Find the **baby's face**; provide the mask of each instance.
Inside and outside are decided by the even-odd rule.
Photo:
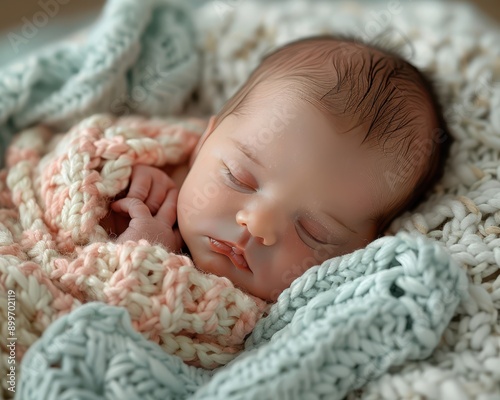
[[[307,102],[266,99],[248,116],[228,116],[213,131],[209,131],[180,190],[178,202],[178,223],[181,234],[197,267],[204,271],[228,278],[238,287],[258,297],[273,301],[297,277],[310,267],[332,257],[345,254],[364,246],[376,237],[377,229],[374,218],[390,201],[383,178],[386,163],[381,160],[380,152],[361,145],[364,134],[361,130],[345,133],[332,131],[332,126],[318,110]]]

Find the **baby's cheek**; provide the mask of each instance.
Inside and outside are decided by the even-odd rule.
[[[335,246],[327,245],[328,246],[323,246],[314,251],[314,256],[318,263],[321,263],[331,258],[342,254],[343,251]]]
[[[280,294],[286,289],[289,288],[293,281],[299,277],[308,269],[307,265],[311,264],[311,266],[315,264],[310,260],[304,260],[305,264],[303,263],[295,263],[289,264],[287,268],[282,268],[281,273],[276,275],[273,279],[269,279],[269,276],[266,280],[268,287],[269,296],[272,301],[275,301]]]
[[[327,245],[326,246],[322,246],[315,249],[307,249],[301,252],[301,254],[297,256],[297,260],[301,260],[298,262],[294,262],[290,267],[288,271],[288,277],[290,280],[289,285],[295,279],[304,274],[307,270],[316,265],[321,265],[325,261],[340,254],[338,250],[335,246]]]
[[[281,264],[279,279],[275,280],[274,284],[279,288],[286,288],[298,277],[302,275],[306,270],[318,263],[317,259],[314,256],[312,249],[300,249],[296,247],[293,249],[289,249]]]

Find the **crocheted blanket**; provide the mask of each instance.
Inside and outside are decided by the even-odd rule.
[[[56,320],[29,349],[22,363],[17,395],[21,399],[62,398],[202,398],[206,399],[267,398],[291,398],[368,399],[416,397],[434,399],[490,398],[498,391],[500,356],[498,313],[500,308],[499,243],[500,227],[499,114],[491,111],[500,104],[498,29],[491,27],[468,7],[430,2],[384,2],[364,8],[353,2],[289,1],[286,8],[270,2],[213,2],[197,10],[185,12],[174,2],[109,0],[100,22],[93,28],[87,42],[58,45],[3,71],[0,83],[0,133],[7,141],[12,133],[40,121],[63,130],[82,117],[106,110],[122,115],[131,111],[146,115],[178,112],[206,114],[216,112],[243,82],[265,52],[297,37],[327,32],[349,33],[369,42],[385,31],[384,37],[399,46],[413,62],[440,83],[439,89],[455,139],[444,178],[427,200],[415,210],[398,218],[388,231],[396,236],[381,238],[363,249],[311,268],[280,296],[265,318],[260,319],[246,341],[245,351],[215,373],[188,366],[133,330],[128,310],[98,303],[87,304]],[[38,293],[24,281],[25,293]],[[461,269],[465,270],[473,284],[468,285]],[[7,365],[9,353],[2,354],[3,361]]]

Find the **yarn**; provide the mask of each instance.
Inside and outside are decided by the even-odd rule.
[[[197,50],[200,54],[202,76],[197,95],[199,100],[188,103],[188,112],[212,113],[217,111],[247,77],[264,53],[290,40],[315,33],[348,33],[369,41],[389,28],[385,38],[400,46],[415,64],[435,79],[455,140],[443,179],[430,196],[415,210],[400,217],[392,224],[389,233],[408,231],[425,236],[441,244],[466,271],[471,283],[441,336],[438,325],[427,325],[437,328],[433,335],[419,332],[416,346],[427,355],[435,336],[441,339],[432,353],[424,360],[404,359],[408,354],[400,349],[374,359],[386,361],[373,363],[376,376],[364,371],[359,381],[345,384],[355,365],[352,360],[369,365],[365,356],[373,350],[368,346],[347,356],[344,350],[332,346],[322,337],[302,352],[294,348],[311,343],[308,339],[324,323],[343,338],[356,336],[354,327],[367,334],[369,327],[361,322],[353,322],[349,334],[334,326],[336,320],[327,311],[342,312],[341,304],[320,309],[317,325],[314,310],[304,311],[320,292],[346,283],[351,275],[350,268],[323,283],[324,275],[305,275],[296,280],[271,309],[268,317],[259,320],[248,340],[248,349],[223,368],[196,394],[202,398],[245,398],[257,393],[244,384],[239,392],[240,382],[257,378],[256,371],[271,372],[274,380],[263,378],[262,389],[268,398],[280,398],[285,391],[292,398],[342,398],[336,388],[344,388],[348,399],[414,398],[445,399],[493,398],[498,392],[500,350],[498,320],[500,301],[499,254],[499,176],[498,113],[494,112],[499,96],[499,33],[466,5],[432,1],[390,3],[370,4],[364,9],[354,2],[304,1],[292,0],[284,8],[279,4],[259,2],[211,2],[193,14]],[[396,267],[398,263],[390,262],[391,248],[386,241],[379,245],[376,241],[362,251],[342,257],[348,259],[355,256],[366,266],[374,257]],[[58,336],[49,331],[46,337],[31,347],[32,355],[50,353],[44,346],[57,341]],[[35,393],[48,374],[42,376],[21,378],[21,386],[26,387],[26,394]],[[444,310],[431,300],[434,290],[427,299],[424,315],[433,315],[432,309],[443,310],[443,321],[449,321],[451,309]],[[15,216],[4,213],[2,223],[15,227]],[[400,294],[400,287],[385,286],[386,293]],[[337,356],[350,372],[331,364]],[[142,368],[144,378],[155,376],[148,368]],[[191,367],[189,371],[194,380],[200,375]],[[87,344],[105,343],[104,336]],[[58,356],[71,358],[71,353],[62,351]],[[424,290],[412,279],[409,286]],[[130,393],[135,388],[120,381]],[[297,318],[297,330],[288,328]],[[396,300],[407,298],[415,295],[405,293]],[[9,246],[8,234],[0,239]],[[416,310],[408,301],[405,310]],[[458,292],[451,290],[452,298],[460,297]],[[312,321],[313,331],[304,321]],[[353,278],[366,278],[354,272]],[[299,366],[295,357],[305,360]],[[178,358],[170,357],[167,366]],[[380,254],[371,246],[380,246]],[[288,361],[291,374],[286,376]],[[392,360],[396,368],[388,368]],[[30,370],[33,363],[24,363]],[[71,379],[80,379],[77,373]]]
[[[351,254],[333,259],[311,268],[284,291],[272,308],[269,316],[259,321],[261,328],[253,333],[252,346],[228,364],[215,371],[207,371],[185,364],[135,332],[131,327],[126,310],[97,303],[84,305],[53,323],[27,352],[22,365],[22,378],[17,397],[26,400],[45,398],[140,399],[248,399],[315,398],[342,399],[349,392],[376,378],[393,366],[399,366],[408,360],[418,360],[429,356],[436,346],[460,299],[467,300],[467,280],[465,274],[439,245],[426,239],[403,234],[382,238]]]
[[[48,129],[39,126],[22,131],[14,140],[7,153],[7,169],[2,171],[0,187],[0,235],[2,242],[0,262],[0,296],[7,299],[8,293],[14,293],[16,305],[15,313],[16,359],[20,362],[25,351],[53,321],[88,302],[97,301],[124,307],[130,315],[133,327],[168,353],[176,355],[189,364],[211,369],[227,363],[243,349],[244,340],[268,307],[266,302],[239,290],[226,278],[204,273],[196,269],[189,257],[172,253],[163,247],[146,241],[114,243],[98,222],[108,213],[110,200],[128,185],[133,165],[146,163],[150,165],[179,164],[186,162],[204,129],[205,121],[196,119],[146,119],[142,117],[114,117],[103,114],[87,118],[64,134],[53,135]],[[5,375],[9,368],[6,344],[2,342],[1,373]],[[1,332],[8,332],[8,318],[1,318]],[[2,315],[7,315],[6,304],[2,303]]]
[[[30,399],[68,398],[79,399],[180,399],[184,398],[210,379],[211,371],[203,370],[194,370],[178,358],[167,353],[154,343],[145,339],[132,328],[129,315],[125,309],[92,302],[79,307],[73,312],[60,318],[49,327],[42,338],[36,342],[27,354],[23,363],[23,376],[15,398]]]
[[[0,168],[4,165],[4,153],[13,134],[31,125],[42,122],[64,132],[83,118],[99,112],[110,112],[123,116],[132,113],[139,113],[144,115],[179,114],[199,79],[199,63],[198,54],[194,49],[194,34],[189,9],[180,1],[146,0],[139,2],[132,0],[108,0],[102,14],[84,43],[67,41],[49,47],[13,64],[2,68],[0,76],[0,136]]]

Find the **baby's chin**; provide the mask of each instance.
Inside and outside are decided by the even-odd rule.
[[[196,253],[197,252],[191,252],[187,245],[185,243],[182,249],[182,254],[186,255],[192,260],[195,267],[198,270],[205,273],[209,273],[220,276],[220,275],[213,271],[213,267],[211,267],[211,263],[207,260],[203,260],[203,257],[198,257]]]
[[[265,291],[254,290],[250,287],[244,287],[235,283],[221,271],[217,271],[217,268],[214,268],[213,260],[203,259],[203,255],[199,256],[195,252],[191,252],[185,242],[181,250],[182,254],[188,256],[192,260],[195,267],[198,271],[208,274],[212,274],[220,277],[224,277],[230,280],[235,287],[245,293],[249,294],[253,296],[261,299],[267,302],[275,302],[276,300],[283,290],[276,289],[269,293],[265,293]]]

